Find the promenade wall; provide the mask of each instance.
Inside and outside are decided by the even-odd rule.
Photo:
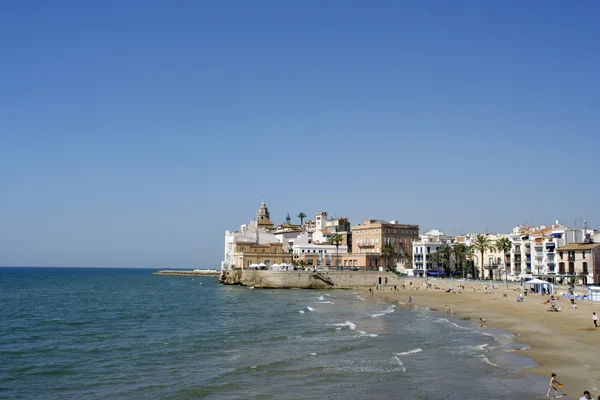
[[[404,279],[391,272],[365,271],[340,272],[336,271],[315,273],[310,271],[275,271],[253,270],[235,270],[233,271],[226,271],[220,275],[221,282],[227,284],[238,284],[260,288],[295,288],[318,289],[337,289],[362,288],[373,287],[377,285],[389,286],[400,285],[404,284]]]

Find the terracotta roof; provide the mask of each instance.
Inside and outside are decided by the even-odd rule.
[[[265,218],[263,219],[258,222],[258,225],[273,225],[273,223],[267,218]]]
[[[589,250],[598,246],[600,246],[600,243],[572,243],[564,246],[560,247],[557,249],[558,251],[579,250]]]
[[[331,231],[325,229],[321,229],[320,232],[327,234],[331,234],[333,232],[329,232]]]

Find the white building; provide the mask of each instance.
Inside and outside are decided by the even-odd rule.
[[[328,244],[314,243],[311,232],[302,232],[293,240],[293,254],[295,260],[303,260],[308,261],[314,265],[319,266],[330,266],[335,264],[334,262],[339,255],[346,254],[348,253],[348,246],[341,244],[337,247],[333,244]]]
[[[283,251],[289,251],[290,246],[287,241],[283,240],[284,236],[279,236],[274,234],[274,228],[273,224],[270,220],[270,214],[264,200],[257,213],[257,217],[248,224],[241,225],[239,230],[235,231],[225,230],[225,236],[224,259],[221,263],[221,270],[226,270],[231,269],[234,264],[235,255],[235,243],[253,243],[259,245],[265,245],[271,243],[283,243]]]
[[[556,223],[548,227],[543,225],[539,226],[518,226],[514,228],[510,238],[512,243],[511,254],[511,263],[510,274],[515,277],[536,276],[547,278],[554,278],[557,274],[557,269],[556,248],[572,243],[579,243],[583,242],[586,233],[593,233],[593,230],[583,229],[572,229],[568,228],[556,221]]]
[[[454,238],[450,236],[444,235],[440,230],[432,230],[423,234],[419,235],[419,240],[412,243],[412,270],[404,270],[411,276],[443,275],[441,263],[431,262],[429,258],[431,254],[436,252],[445,245],[452,245],[454,242]]]

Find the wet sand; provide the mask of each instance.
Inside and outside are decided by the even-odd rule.
[[[386,287],[384,292],[375,292],[371,298],[392,303],[407,304],[410,295],[413,306],[427,308],[444,312],[446,306],[454,313],[453,318],[471,319],[479,324],[479,319],[483,318],[487,321],[483,329],[491,328],[509,331],[515,335],[515,341],[530,346],[519,353],[532,359],[538,365],[525,371],[550,378],[552,372],[557,373],[557,380],[564,385],[562,390],[571,398],[580,398],[584,390],[589,390],[594,397],[600,395],[600,351],[598,347],[600,340],[600,328],[595,328],[592,319],[592,311],[600,314],[600,304],[587,301],[577,301],[577,309],[572,309],[570,299],[558,299],[555,306],[563,308],[560,312],[548,312],[549,304],[541,304],[550,297],[537,294],[526,295],[523,302],[516,302],[519,292],[516,286],[511,286],[508,291],[501,282],[498,289],[485,291],[483,283],[476,283],[438,280],[430,282],[434,289],[425,289],[422,281],[413,281],[413,286],[420,289],[399,288],[394,294],[390,287]],[[461,294],[445,293],[448,287],[455,287],[462,283],[467,287]],[[561,287],[556,289],[559,294],[566,290]],[[370,296],[367,289],[363,296]]]

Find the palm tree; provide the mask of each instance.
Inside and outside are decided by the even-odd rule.
[[[441,253],[439,252],[435,252],[427,255],[427,258],[426,263],[428,262],[433,264],[434,263],[439,264],[443,261],[443,257]],[[438,268],[439,270],[439,266],[438,264]]]
[[[389,244],[384,244],[381,249],[381,254],[386,260],[386,268],[389,268],[389,260],[394,254],[394,248],[391,244],[387,243]]]
[[[481,263],[481,272],[480,279],[483,279],[483,275],[484,261],[483,257],[486,250],[493,248],[493,244],[490,240],[487,235],[479,234],[475,239],[472,245],[474,249],[480,252],[481,257],[480,261]],[[491,270],[491,265],[490,268]]]
[[[450,275],[450,266],[452,258],[453,252],[452,248],[451,246],[447,244],[443,244],[438,250],[444,263],[443,267],[446,275]]]
[[[344,239],[342,235],[338,233],[333,233],[330,238],[330,242],[336,246],[336,267],[340,268],[339,267],[339,246],[343,241]]]
[[[504,257],[505,275],[506,277],[507,273],[507,264],[506,266],[507,253],[509,253],[511,249],[512,245],[511,241],[508,238],[504,237],[497,240],[496,241],[495,246],[496,250],[502,253]]]
[[[452,253],[454,257],[456,263],[460,268],[461,273],[462,271],[462,277],[465,278],[465,262],[467,258],[467,254],[468,250],[466,245],[462,243],[457,243],[459,244],[455,244],[452,248]]]
[[[300,219],[301,223],[302,226],[303,224],[303,219],[306,218],[307,215],[305,213],[301,212],[296,216]]]

